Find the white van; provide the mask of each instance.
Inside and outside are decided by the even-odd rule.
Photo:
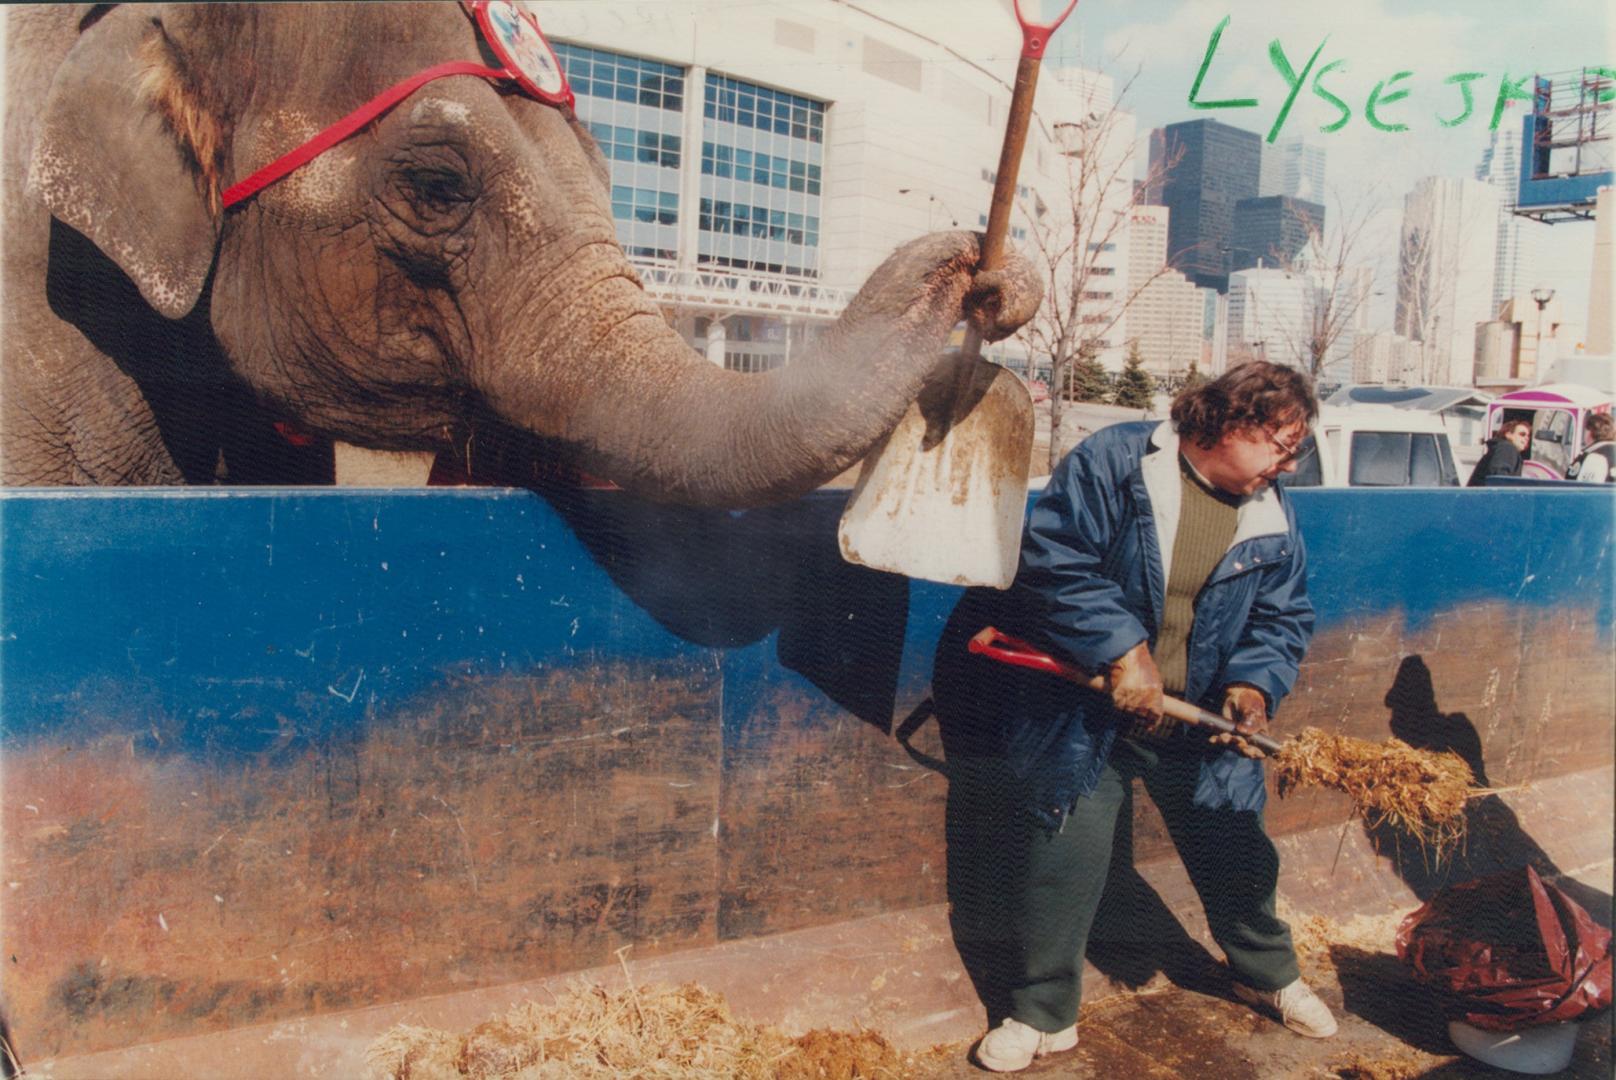
[[[1315,451],[1302,457],[1296,473],[1283,479],[1286,487],[1392,487],[1459,486],[1460,480],[1446,428],[1438,415],[1388,406],[1364,405],[1341,406],[1323,405],[1312,437]]]

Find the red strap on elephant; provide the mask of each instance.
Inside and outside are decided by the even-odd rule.
[[[321,132],[312,139],[227,189],[222,196],[223,207],[228,208],[250,198],[264,188],[315,158],[386,112],[427,82],[450,75],[473,75],[491,79],[505,78],[504,72],[471,62],[461,61],[438,65],[394,86],[367,104]]]
[[[548,104],[573,108],[576,101],[556,56],[530,13],[510,0],[477,0],[463,4],[484,42],[503,67],[495,68],[468,61],[455,61],[437,65],[400,82],[290,152],[225,190],[220,200],[226,209],[246,200],[360,130],[432,80],[455,75],[471,75],[494,81],[510,82],[527,95]]]

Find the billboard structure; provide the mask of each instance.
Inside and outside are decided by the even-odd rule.
[[[1573,71],[1535,77],[1532,113],[1523,118],[1523,138],[1516,214],[1549,223],[1593,218],[1598,189],[1613,184],[1612,133],[1616,80],[1608,68],[1582,68]]]

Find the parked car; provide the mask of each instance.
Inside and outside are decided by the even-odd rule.
[[[1443,420],[1449,435],[1451,447],[1462,481],[1486,450],[1483,441],[1487,434],[1487,406],[1494,398],[1493,394],[1472,387],[1354,384],[1343,387],[1324,400],[1325,404],[1342,406],[1381,405],[1436,414]]]
[[[1582,448],[1587,416],[1598,412],[1611,413],[1611,396],[1592,388],[1575,384],[1559,383],[1523,389],[1499,396],[1489,404],[1487,433],[1490,438],[1505,420],[1524,419],[1530,421],[1532,433],[1521,475],[1528,478],[1557,480],[1563,478],[1566,467]]]
[[[1323,406],[1313,436],[1309,436],[1313,452],[1304,454],[1295,473],[1283,479],[1287,487],[1389,487],[1458,486],[1460,482],[1446,426],[1437,414],[1377,405]]]

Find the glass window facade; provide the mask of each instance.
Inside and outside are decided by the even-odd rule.
[[[797,95],[732,79],[721,75],[709,74],[707,82],[704,116],[709,119],[819,143],[824,141],[824,107],[822,103]]]
[[[1261,135],[1212,120],[1197,120],[1168,125],[1151,136],[1150,163],[1157,168],[1172,164],[1154,200],[1170,209],[1168,249],[1174,253],[1173,266],[1201,287],[1228,293],[1235,202],[1257,197],[1263,144]]]
[[[561,42],[552,42],[577,98],[577,111],[610,163],[613,214],[620,243],[630,255],[673,260],[678,246],[679,174],[683,154],[682,137],[686,73],[681,67]]]
[[[703,231],[782,242],[797,246],[818,247],[819,219],[814,216],[726,201],[703,198],[701,202],[699,226]]]
[[[1019,241],[1025,241],[1027,238],[1027,229],[1021,226],[1012,225],[1010,228],[1010,235],[1012,240]],[[979,226],[985,229],[988,225],[988,214],[979,214]]]
[[[700,263],[817,277],[821,204],[825,107],[823,102],[709,73],[705,86],[698,242]]]

